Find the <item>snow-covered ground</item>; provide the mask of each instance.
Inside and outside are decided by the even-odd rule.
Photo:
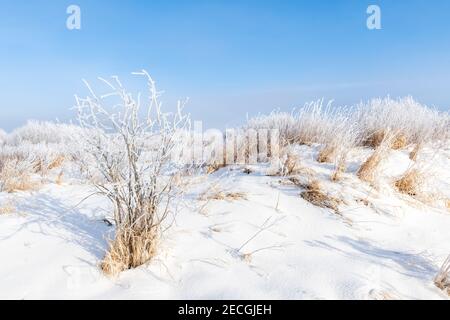
[[[395,191],[392,185],[393,178],[402,174],[409,166],[408,151],[391,151],[384,164],[378,188],[374,188],[357,179],[355,172],[371,151],[367,149],[359,149],[352,152],[348,171],[341,182],[334,183],[329,180],[334,165],[315,162],[318,146],[296,148],[302,166],[315,173],[325,191],[343,200],[338,213],[314,206],[300,197],[301,189],[284,177],[266,175],[268,164],[249,166],[249,174],[243,172],[243,167],[227,167],[213,174],[188,177],[189,185],[173,225],[164,235],[157,257],[147,265],[122,273],[117,279],[105,278],[98,266],[107,248],[107,239],[114,231],[102,220],[110,215],[109,204],[104,198],[88,197],[93,191],[90,187],[74,179],[63,180],[62,184],[48,183],[35,192],[0,193],[1,204],[13,208],[0,215],[0,299],[7,299],[307,299],[449,299],[432,281],[450,251],[450,212],[438,199],[450,199],[450,149],[429,150],[423,155],[428,158],[429,193],[434,195],[429,202],[421,202]],[[215,201],[203,195],[220,191],[239,195]]]

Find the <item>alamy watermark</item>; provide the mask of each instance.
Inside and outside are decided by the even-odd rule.
[[[180,131],[176,139],[181,142],[182,147],[172,154],[172,161],[186,164],[209,165],[238,165],[255,164],[263,162],[267,162],[269,158],[278,158],[281,153],[283,145],[280,136],[280,131],[277,129],[254,129],[250,128],[242,129],[236,129],[232,128],[221,131],[217,129],[209,129],[203,132],[203,125],[201,121],[194,122],[193,130]]]
[[[66,25],[67,29],[72,30],[80,30],[81,28],[81,10],[79,6],[77,5],[71,5],[67,7],[66,12],[69,15],[66,20]]]
[[[366,13],[370,16],[367,18],[366,24],[368,29],[371,30],[380,30],[382,29],[381,20],[381,8],[377,5],[370,5],[367,9]]]

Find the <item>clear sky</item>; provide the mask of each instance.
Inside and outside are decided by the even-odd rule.
[[[23,124],[28,119],[67,120],[73,117],[74,93],[85,94],[81,78],[94,81],[97,76],[119,75],[132,87],[137,83],[130,73],[143,68],[149,71],[157,81],[160,89],[165,90],[167,105],[179,98],[190,97],[188,110],[196,120],[204,120],[207,126],[222,127],[244,122],[246,115],[268,112],[276,107],[286,111],[316,98],[335,99],[336,104],[352,104],[371,97],[412,95],[424,103],[448,110],[450,103],[450,0],[294,0],[178,0],[115,1],[93,0],[0,0],[0,127],[9,130]],[[381,7],[382,30],[368,30],[366,26],[366,9],[372,3]],[[76,3],[81,9],[81,30],[66,29],[66,7]]]

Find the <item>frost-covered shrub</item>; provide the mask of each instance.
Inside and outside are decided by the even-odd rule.
[[[19,154],[6,154],[2,153],[0,156],[0,192],[8,192],[23,191],[35,189],[39,183],[33,179],[34,167],[34,163],[32,157]]]
[[[293,114],[278,111],[274,111],[267,115],[260,115],[256,117],[249,119],[246,128],[257,130],[279,130],[280,137],[281,143],[286,144],[293,143],[296,139],[298,135],[298,129],[297,125],[296,120]]]
[[[85,152],[93,157],[91,165],[105,177],[103,181],[94,184],[98,192],[109,199],[114,208],[113,216],[116,230],[115,239],[111,241],[109,249],[100,267],[107,275],[116,275],[122,271],[140,266],[154,257],[163,229],[163,222],[172,211],[176,197],[179,193],[174,182],[176,171],[172,170],[171,157],[177,143],[178,131],[187,127],[190,118],[182,112],[183,105],[179,104],[177,113],[163,113],[159,99],[160,92],[156,90],[155,81],[143,70],[139,75],[144,76],[149,90],[148,96],[142,99],[140,95],[136,97],[124,88],[117,77],[113,77],[111,81],[101,79],[111,92],[98,96],[86,82],[90,94],[85,98],[77,98],[78,121],[85,131],[83,137]]]
[[[257,129],[255,130],[266,129],[272,130],[275,129],[279,130],[280,140],[284,145],[297,143],[300,144],[311,144],[315,143],[326,144],[330,144],[343,139],[345,135],[350,141],[354,142],[355,135],[349,136],[349,132],[354,132],[354,125],[350,122],[353,120],[350,112],[348,108],[333,107],[331,101],[325,106],[323,100],[319,100],[306,104],[298,110],[291,113],[287,113],[275,111],[268,115],[263,115],[250,119],[247,124],[247,128]]]
[[[4,144],[6,141],[8,135],[4,130],[0,129],[0,146]]]
[[[18,146],[24,143],[35,144],[66,144],[74,143],[80,135],[81,130],[78,126],[67,124],[49,122],[29,121],[26,125],[15,130],[8,136],[7,144],[11,145]]]
[[[327,144],[346,134],[347,130],[351,129],[349,109],[341,107],[333,107],[331,100],[326,106],[323,104],[323,100],[320,100],[306,105],[300,109],[296,117],[297,121],[298,133],[297,142],[309,144],[316,143]]]
[[[397,142],[398,146],[413,144],[422,144],[439,140],[445,140],[449,138],[450,120],[449,114],[444,112],[440,112],[419,103],[410,97],[395,99],[388,97],[383,99],[373,99],[368,102],[358,105],[354,115],[355,122],[359,124],[362,141],[371,146],[376,147],[385,137],[389,131],[397,136],[393,141],[393,148]]]
[[[0,151],[0,156],[11,158],[27,159],[32,165],[34,172],[45,176],[50,170],[61,167],[66,162],[75,162],[75,160],[84,159],[90,157],[82,149],[82,145],[80,139],[82,130],[79,126],[48,122],[29,121],[26,125],[15,130],[5,138],[3,145]]]
[[[351,108],[332,107],[331,103],[324,105],[323,100],[310,103],[297,111],[290,113],[275,111],[268,115],[262,115],[249,119],[246,128],[261,129],[279,129],[282,144],[309,144],[316,143],[323,144],[322,154],[318,158],[328,163],[334,157],[336,149],[340,149],[341,152],[357,145],[364,145],[376,148],[385,140],[389,139],[391,148],[399,149],[411,144],[417,144],[419,149],[424,144],[435,141],[447,141],[450,137],[450,117],[448,112],[440,112],[419,103],[410,97],[395,99],[387,98],[381,99],[374,99]]]

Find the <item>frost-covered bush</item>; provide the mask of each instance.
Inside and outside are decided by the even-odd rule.
[[[450,117],[448,112],[441,112],[421,104],[410,97],[395,99],[387,98],[381,99],[374,99],[351,108],[332,107],[331,103],[324,105],[323,100],[310,103],[297,111],[290,113],[275,111],[268,115],[261,115],[250,119],[247,123],[247,128],[260,129],[279,129],[282,144],[308,144],[317,143],[325,145],[323,150],[325,159],[338,148],[345,151],[354,146],[359,145],[378,146],[385,140],[390,140],[390,147],[398,149],[411,144],[415,144],[420,146],[433,141],[447,141],[450,137]]]
[[[48,122],[29,121],[25,126],[16,129],[10,134],[5,137],[3,145],[0,151],[0,157],[26,159],[30,162],[35,173],[43,175],[47,174],[50,170],[61,167],[64,163],[78,159],[84,159],[89,156],[82,151],[80,140],[82,129],[78,126],[73,125]]]
[[[159,99],[160,95],[152,78],[144,71],[138,74],[146,78],[149,91],[146,98],[136,97],[124,88],[117,77],[113,77],[111,81],[101,79],[110,92],[98,96],[86,82],[90,94],[85,98],[77,98],[78,121],[84,130],[83,141],[86,153],[92,156],[91,166],[95,167],[102,175],[104,179],[94,185],[99,193],[109,199],[114,208],[113,214],[116,231],[115,237],[101,265],[102,270],[108,275],[115,275],[122,271],[140,266],[154,257],[163,228],[162,224],[173,208],[178,194],[173,180],[177,172],[172,170],[171,157],[177,143],[177,133],[189,123],[189,119],[182,111],[183,107],[180,103],[176,113],[163,112]]]
[[[284,144],[294,143],[297,137],[298,133],[298,129],[296,120],[293,114],[278,111],[274,111],[267,115],[260,115],[256,117],[249,119],[245,129],[264,130],[279,130],[280,138],[281,142]]]
[[[361,140],[367,144],[373,144],[378,145],[385,137],[388,131],[404,141],[401,144],[407,145],[412,144],[422,144],[439,140],[445,140],[449,138],[450,120],[449,114],[444,112],[440,112],[419,103],[410,97],[395,99],[389,97],[382,99],[373,99],[368,102],[358,105],[355,112],[355,122],[360,126]]]
[[[4,144],[6,141],[8,135],[4,130],[0,129],[0,146]]]
[[[10,150],[6,150],[2,146],[0,156],[0,192],[7,192],[24,191],[33,189],[37,186],[37,182],[33,178],[35,171],[35,164],[34,159],[28,152],[24,153],[17,152]]]
[[[349,129],[354,130],[354,126],[351,122],[352,118],[348,108],[334,108],[331,101],[325,106],[323,100],[319,100],[306,104],[298,110],[290,113],[275,111],[268,115],[262,115],[249,119],[246,127],[257,130],[263,129],[267,129],[271,130],[275,129],[279,130],[280,140],[284,145],[297,143],[300,144],[310,144],[317,143],[326,144],[331,143],[348,134]]]
[[[77,140],[81,132],[81,128],[74,125],[49,122],[41,122],[32,120],[25,125],[13,131],[7,138],[7,144],[10,145],[18,146],[24,143],[35,144],[50,144],[65,145],[70,144]]]

